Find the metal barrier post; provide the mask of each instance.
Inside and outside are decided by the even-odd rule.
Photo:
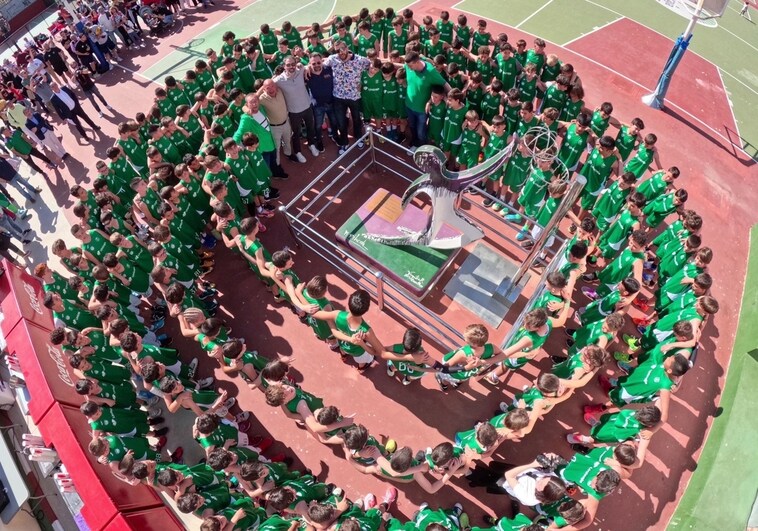
[[[380,271],[375,271],[374,274],[376,278],[377,298],[377,302],[378,308],[381,312],[384,308],[384,274]]]
[[[298,237],[296,232],[291,222],[285,205],[280,205],[277,210],[282,214],[286,222],[289,231],[294,241],[297,248],[301,248],[301,244]]]
[[[376,140],[375,142],[376,133],[373,127],[369,125],[366,128],[368,132],[369,148],[371,151],[371,156],[372,164],[376,163]]]

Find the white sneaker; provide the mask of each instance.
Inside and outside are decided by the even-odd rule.
[[[365,145],[363,141],[359,141],[357,144],[359,149],[364,149]]]
[[[306,163],[307,161],[307,160],[302,153],[297,153],[295,156],[295,157],[299,163]]]
[[[213,377],[208,377],[197,381],[197,388],[201,390],[206,389],[212,386],[214,382],[215,381]]]
[[[99,111],[98,113],[100,118],[104,118],[104,115],[102,111]]]
[[[236,403],[236,399],[235,397],[231,397],[229,398],[223,402],[222,406],[226,408],[227,410],[233,407]]]
[[[309,148],[313,156],[318,156],[320,153],[318,149],[315,145],[309,145]]]

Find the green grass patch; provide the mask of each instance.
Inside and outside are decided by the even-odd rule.
[[[492,0],[467,0],[457,6],[459,8],[481,16],[481,17],[493,20],[512,26],[516,26],[536,11],[548,3],[548,0],[503,0],[496,2]],[[469,25],[476,29],[476,18],[469,16]],[[540,17],[540,13],[535,18]]]
[[[520,29],[536,35],[555,43],[562,44],[585,34],[618,18],[614,13],[601,9],[583,0],[563,0],[559,2],[555,1],[549,5],[536,16],[527,21]],[[571,24],[566,24],[565,20],[571,20]]]

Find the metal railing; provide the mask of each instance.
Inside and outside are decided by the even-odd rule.
[[[346,192],[365,171],[375,166],[393,174],[409,184],[422,173],[417,167],[407,162],[402,155],[412,155],[407,148],[369,128],[366,133],[305,186],[289,203],[279,209],[297,246],[305,246],[343,275],[368,291],[377,302],[379,309],[390,311],[400,318],[422,328],[428,339],[446,349],[460,345],[463,339],[462,334],[421,303],[419,298],[372,266],[363,258],[319,232],[312,224],[323,219],[330,206]],[[501,238],[518,246],[517,242],[504,234],[503,225],[515,226],[490,209],[465,196],[460,201],[466,201],[473,207],[485,212],[492,219],[471,218],[495,233]],[[537,241],[529,256],[537,257],[536,249],[556,257],[560,251],[554,251],[543,248],[548,236]],[[556,269],[558,260],[551,260],[540,281],[540,293],[547,273]],[[543,235],[550,233],[558,220],[543,231]],[[536,224],[535,220],[522,214],[527,223]],[[479,191],[483,196],[498,200],[485,191]],[[566,240],[559,236],[555,237],[564,244],[560,248],[565,248]],[[360,140],[367,147],[362,151],[358,146]],[[505,205],[512,212],[516,212],[515,208]],[[315,189],[320,190],[313,195],[308,194]],[[464,209],[461,214],[471,217]],[[422,296],[432,289],[433,283]],[[533,264],[533,258],[525,270]],[[514,325],[511,335],[518,327]],[[518,320],[523,320],[523,311]]]

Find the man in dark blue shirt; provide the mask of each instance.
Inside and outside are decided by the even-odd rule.
[[[318,52],[310,55],[310,74],[307,80],[307,86],[310,92],[313,103],[313,107],[315,119],[315,125],[317,133],[317,148],[323,152],[322,129],[325,114],[329,120],[328,134],[333,140],[334,137],[337,120],[333,104],[333,76],[331,68],[323,65],[323,57]]]

